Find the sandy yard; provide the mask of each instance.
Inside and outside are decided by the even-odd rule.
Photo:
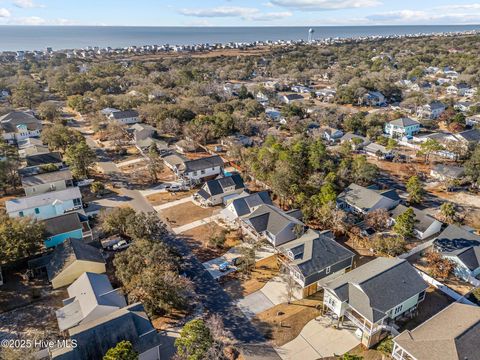
[[[193,189],[192,190],[184,192],[176,192],[178,193],[170,192],[161,192],[154,194],[146,196],[146,199],[150,202],[152,206],[156,206],[161,205],[178,200],[188,197],[189,197],[195,193],[196,191],[197,190]]]
[[[223,286],[233,299],[240,299],[259,290],[270,280],[279,274],[279,265],[276,256],[271,256],[257,262],[249,277],[245,279],[240,273],[232,273],[226,276],[224,282]]]
[[[209,244],[209,240],[211,237],[220,235],[225,229],[221,227],[214,222],[196,227],[181,234],[180,237],[187,242],[195,255],[202,262],[204,262],[221,256],[231,248],[241,243],[235,231],[226,234],[226,241],[223,247],[219,248],[214,247]]]
[[[277,305],[267,310],[256,315],[252,320],[253,324],[264,334],[267,339],[271,339],[275,346],[281,346],[296,338],[300,333],[304,326],[310,321],[321,315],[320,307],[322,302],[321,295],[313,299],[304,299],[292,302],[290,305],[286,303]]]
[[[165,220],[169,222],[172,227],[178,227],[199,220],[212,216],[217,208],[214,207],[210,208],[203,208],[198,206],[191,202],[185,203],[161,210],[161,215]]]

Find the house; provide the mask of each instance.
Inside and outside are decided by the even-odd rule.
[[[274,247],[281,245],[298,238],[305,234],[306,227],[299,219],[302,215],[296,210],[289,212],[284,212],[280,209],[272,205],[262,204],[250,214],[240,219],[242,230],[253,238],[258,240],[265,237]]]
[[[90,272],[85,272],[75,280],[67,289],[69,298],[63,300],[63,307],[59,309],[55,312],[60,331],[64,331],[76,326],[90,322],[109,314],[119,309],[127,306],[125,298],[118,289],[113,289],[107,275]]]
[[[0,117],[0,126],[2,130],[3,139],[11,143],[15,143],[26,138],[39,137],[42,129],[42,122],[34,116],[33,112],[29,111],[12,111]]]
[[[395,138],[401,138],[405,137],[410,138],[419,132],[421,127],[420,123],[410,118],[405,117],[388,122],[385,126],[385,133],[389,135],[390,137]]]
[[[466,125],[469,126],[473,127],[478,126],[480,125],[480,114],[478,114],[476,115],[470,116],[466,118]]]
[[[147,138],[135,141],[135,145],[138,150],[144,155],[148,155],[148,152],[151,146],[155,145],[160,155],[161,154],[165,154],[169,152],[168,144],[167,143],[156,138],[151,137],[147,137]]]
[[[108,119],[112,121],[115,121],[122,125],[128,124],[132,124],[140,122],[139,115],[137,111],[133,110],[126,110],[124,111],[114,111],[107,115]]]
[[[417,109],[417,116],[421,118],[430,119],[436,119],[444,112],[446,108],[444,104],[440,102],[436,101],[435,101],[428,104],[422,106]]]
[[[322,89],[315,91],[315,93],[316,97],[320,99],[321,101],[325,102],[329,102],[329,103],[334,101],[336,94],[336,90],[328,88],[324,88],[326,89]]]
[[[253,142],[252,138],[251,137],[240,134],[236,134],[236,135],[229,136],[221,140],[221,144],[226,146],[233,147],[237,146],[240,147],[247,147],[252,146]]]
[[[477,106],[477,104],[472,102],[458,102],[454,104],[454,109],[458,111],[464,112],[468,112],[473,106]]]
[[[359,98],[359,104],[363,105],[372,106],[385,106],[386,104],[386,99],[384,95],[380,92],[376,91],[368,91],[366,94]]]
[[[61,153],[57,152],[49,152],[45,153],[25,156],[26,166],[19,171],[22,176],[26,176],[35,174],[43,172],[45,170],[51,170],[51,168],[58,169],[62,168],[64,165]]]
[[[80,239],[69,238],[54,248],[53,253],[44,256],[33,260],[29,261],[29,269],[36,269],[45,268],[48,279],[51,283],[54,289],[69,285],[81,276],[84,272],[102,273],[106,273],[105,260],[99,249],[85,243]]]
[[[8,99],[10,97],[10,93],[9,90],[5,89],[1,89],[3,90],[0,90],[0,101],[4,101]]]
[[[306,99],[303,96],[299,94],[287,94],[285,95],[280,96],[280,101],[284,102],[286,104],[291,104],[296,102],[300,102]]]
[[[345,274],[331,280],[330,279],[320,284],[324,289],[324,295],[323,304],[328,313],[333,313],[341,322],[348,320],[357,328],[356,335],[360,338],[363,345],[369,348],[377,343],[387,336],[392,326],[397,319],[412,316],[420,303],[424,300],[428,285],[411,264],[407,260],[396,258],[383,258],[379,257]]]
[[[476,144],[480,143],[480,130],[476,128],[472,129],[466,130],[457,134],[455,134],[455,138],[456,138],[461,141],[467,146],[471,145],[475,146]]]
[[[214,206],[226,202],[228,198],[242,193],[245,189],[242,177],[238,174],[233,174],[233,175],[216,179],[210,180],[204,183],[200,190],[192,196],[194,200],[205,206]]]
[[[219,156],[216,155],[208,157],[195,159],[193,160],[186,160],[179,164],[174,167],[174,171],[178,177],[183,179],[192,183],[197,183],[209,178],[213,178],[223,173],[223,168],[224,164],[222,158]]]
[[[431,90],[432,89],[432,85],[430,82],[424,81],[425,82],[421,82],[413,84],[410,88],[412,90],[418,92],[427,92]]]
[[[393,339],[394,344],[392,354],[393,359],[398,360],[428,360],[432,359],[439,360],[479,360],[478,345],[480,342],[480,307],[473,305],[464,304],[459,302],[454,302],[417,327],[412,330],[405,330]]]
[[[280,261],[290,275],[302,290],[302,297],[306,297],[316,293],[319,289],[318,284],[320,280],[328,278],[332,279],[343,274],[351,269],[355,254],[335,241],[333,234],[329,231],[324,231],[320,233],[308,228],[304,236],[279,246],[277,249],[282,256],[278,257]]]
[[[22,186],[24,190],[27,197],[30,196],[41,194],[52,191],[63,190],[69,187],[73,187],[73,177],[71,172],[68,168],[56,171],[43,173],[27,176],[21,178]]]
[[[271,205],[273,204],[267,191],[262,191],[257,193],[251,194],[244,192],[236,197],[232,199],[227,199],[227,206],[221,212],[224,218],[232,222],[237,221],[240,217],[247,216],[257,209],[260,206],[264,204]]]
[[[70,187],[63,190],[55,191],[28,197],[12,199],[5,202],[6,212],[11,217],[22,217],[31,216],[38,220],[46,219],[64,214],[64,213],[74,211],[79,211],[83,213],[82,196],[78,187]]]
[[[413,231],[415,237],[421,240],[423,240],[431,236],[440,232],[442,227],[443,223],[437,220],[423,211],[413,207],[409,207],[414,211],[415,217],[415,223]],[[410,208],[400,204],[396,208],[392,210],[391,215],[391,219],[393,225],[397,218]]]
[[[376,157],[382,159],[392,159],[394,155],[393,154],[393,153],[384,146],[376,143],[371,143],[364,147],[364,150],[368,155]]]
[[[451,261],[455,264],[454,274],[463,280],[474,283],[478,285],[479,281],[475,278],[480,274],[480,235],[475,234],[473,229],[462,227],[455,225],[449,225],[437,238],[434,242],[434,248],[445,258]]]
[[[440,164],[436,164],[431,168],[430,176],[438,180],[443,181],[450,181],[460,179],[465,175],[465,171],[463,166],[459,166]]]
[[[291,87],[291,91],[298,93],[311,93],[312,91],[312,89],[306,86],[300,85],[295,85]]]
[[[281,121],[282,117],[281,112],[280,110],[270,107],[265,109],[265,113],[267,117],[268,118],[274,121]]]
[[[370,140],[369,140],[365,137],[351,133],[347,133],[339,139],[341,143],[347,142],[351,143],[353,149],[358,150],[356,149],[361,149],[370,143]]]
[[[156,134],[156,128],[148,124],[136,123],[129,127],[129,129],[133,132],[133,137],[135,142],[149,138],[154,137]]]
[[[104,355],[110,348],[114,347],[121,341],[126,340],[133,344],[133,348],[139,355],[139,360],[160,360],[160,338],[157,332],[151,323],[141,303],[134,303],[97,318],[93,321],[89,321],[78,325],[66,330],[68,336],[67,341],[74,342],[76,346],[54,348],[50,352],[51,360],[79,360],[83,359],[96,360],[102,360]]]
[[[315,134],[319,134],[320,137],[330,142],[335,142],[341,139],[344,135],[343,131],[341,130],[330,127],[321,127],[312,131]]]
[[[88,218],[80,213],[76,212],[69,213],[50,218],[43,221],[46,239],[44,243],[46,248],[54,247],[63,242],[68,238],[81,239],[85,242],[91,242],[93,234],[89,224]]]
[[[337,206],[342,209],[348,211],[361,214],[366,214],[375,210],[380,209],[390,210],[396,207],[400,202],[400,198],[394,189],[380,190],[373,187],[365,187],[355,184],[350,184],[337,198]]]
[[[179,153],[184,154],[188,153],[189,152],[193,152],[197,151],[198,147],[196,143],[195,142],[183,139],[175,143],[175,148]]]
[[[460,96],[465,96],[466,92],[471,89],[468,85],[464,83],[462,83],[455,85],[451,85],[447,87],[447,94],[451,95]]]

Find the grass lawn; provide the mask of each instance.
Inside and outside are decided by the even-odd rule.
[[[216,208],[203,208],[191,202],[187,202],[185,203],[161,210],[160,214],[165,220],[169,222],[172,227],[178,227],[199,220],[212,216]]]
[[[170,192],[161,192],[150,195],[149,195],[145,198],[150,202],[152,206],[156,206],[165,204],[174,201],[179,200],[183,198],[188,197],[195,193],[197,191],[192,189],[191,191],[185,192],[172,193]]]
[[[314,299],[304,299],[293,302],[290,304],[285,303],[277,305],[263,312],[256,315],[252,320],[253,324],[264,334],[266,338],[271,339],[275,346],[281,346],[289,342],[297,337],[305,325],[310,321],[321,315],[320,309],[321,301],[317,298]]]
[[[247,278],[244,278],[243,275],[238,272],[232,273],[226,276],[223,286],[233,299],[239,299],[259,290],[271,279],[278,275],[279,271],[279,267],[276,256],[273,255],[259,261],[255,265],[255,267]]]
[[[222,255],[231,248],[239,244],[240,240],[235,232],[231,232],[226,235],[226,242],[222,248],[217,248],[209,246],[209,239],[213,236],[218,236],[225,229],[213,222],[189,230],[181,234],[181,238],[185,240],[199,260],[203,262],[213,259]]]

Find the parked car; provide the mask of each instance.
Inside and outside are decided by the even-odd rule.
[[[121,240],[112,246],[112,250],[117,251],[122,250],[128,248],[130,244],[125,240]]]
[[[167,191],[172,192],[176,192],[187,191],[188,189],[185,185],[177,184],[171,184],[166,187]]]
[[[219,266],[219,271],[223,272],[227,272],[225,271],[229,270],[230,266],[228,261],[226,261],[222,263]]]

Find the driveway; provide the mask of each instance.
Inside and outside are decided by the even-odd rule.
[[[269,309],[274,306],[274,305],[264,293],[260,290],[259,290],[245,297],[237,302],[237,305],[247,318],[251,319],[257,314]]]
[[[295,360],[299,359],[306,360],[315,360],[319,358],[330,357],[337,355],[341,355],[349,351],[360,344],[360,340],[354,335],[354,331],[346,328],[341,329],[337,329],[333,327],[330,319],[325,317],[319,317],[308,322],[301,332],[298,337],[286,344],[276,349],[280,357],[285,360]]]
[[[280,276],[277,276],[268,281],[260,291],[275,305],[287,302],[286,294],[287,294],[288,285],[284,278]],[[302,298],[300,290],[295,289],[293,295],[294,298],[298,299]]]

